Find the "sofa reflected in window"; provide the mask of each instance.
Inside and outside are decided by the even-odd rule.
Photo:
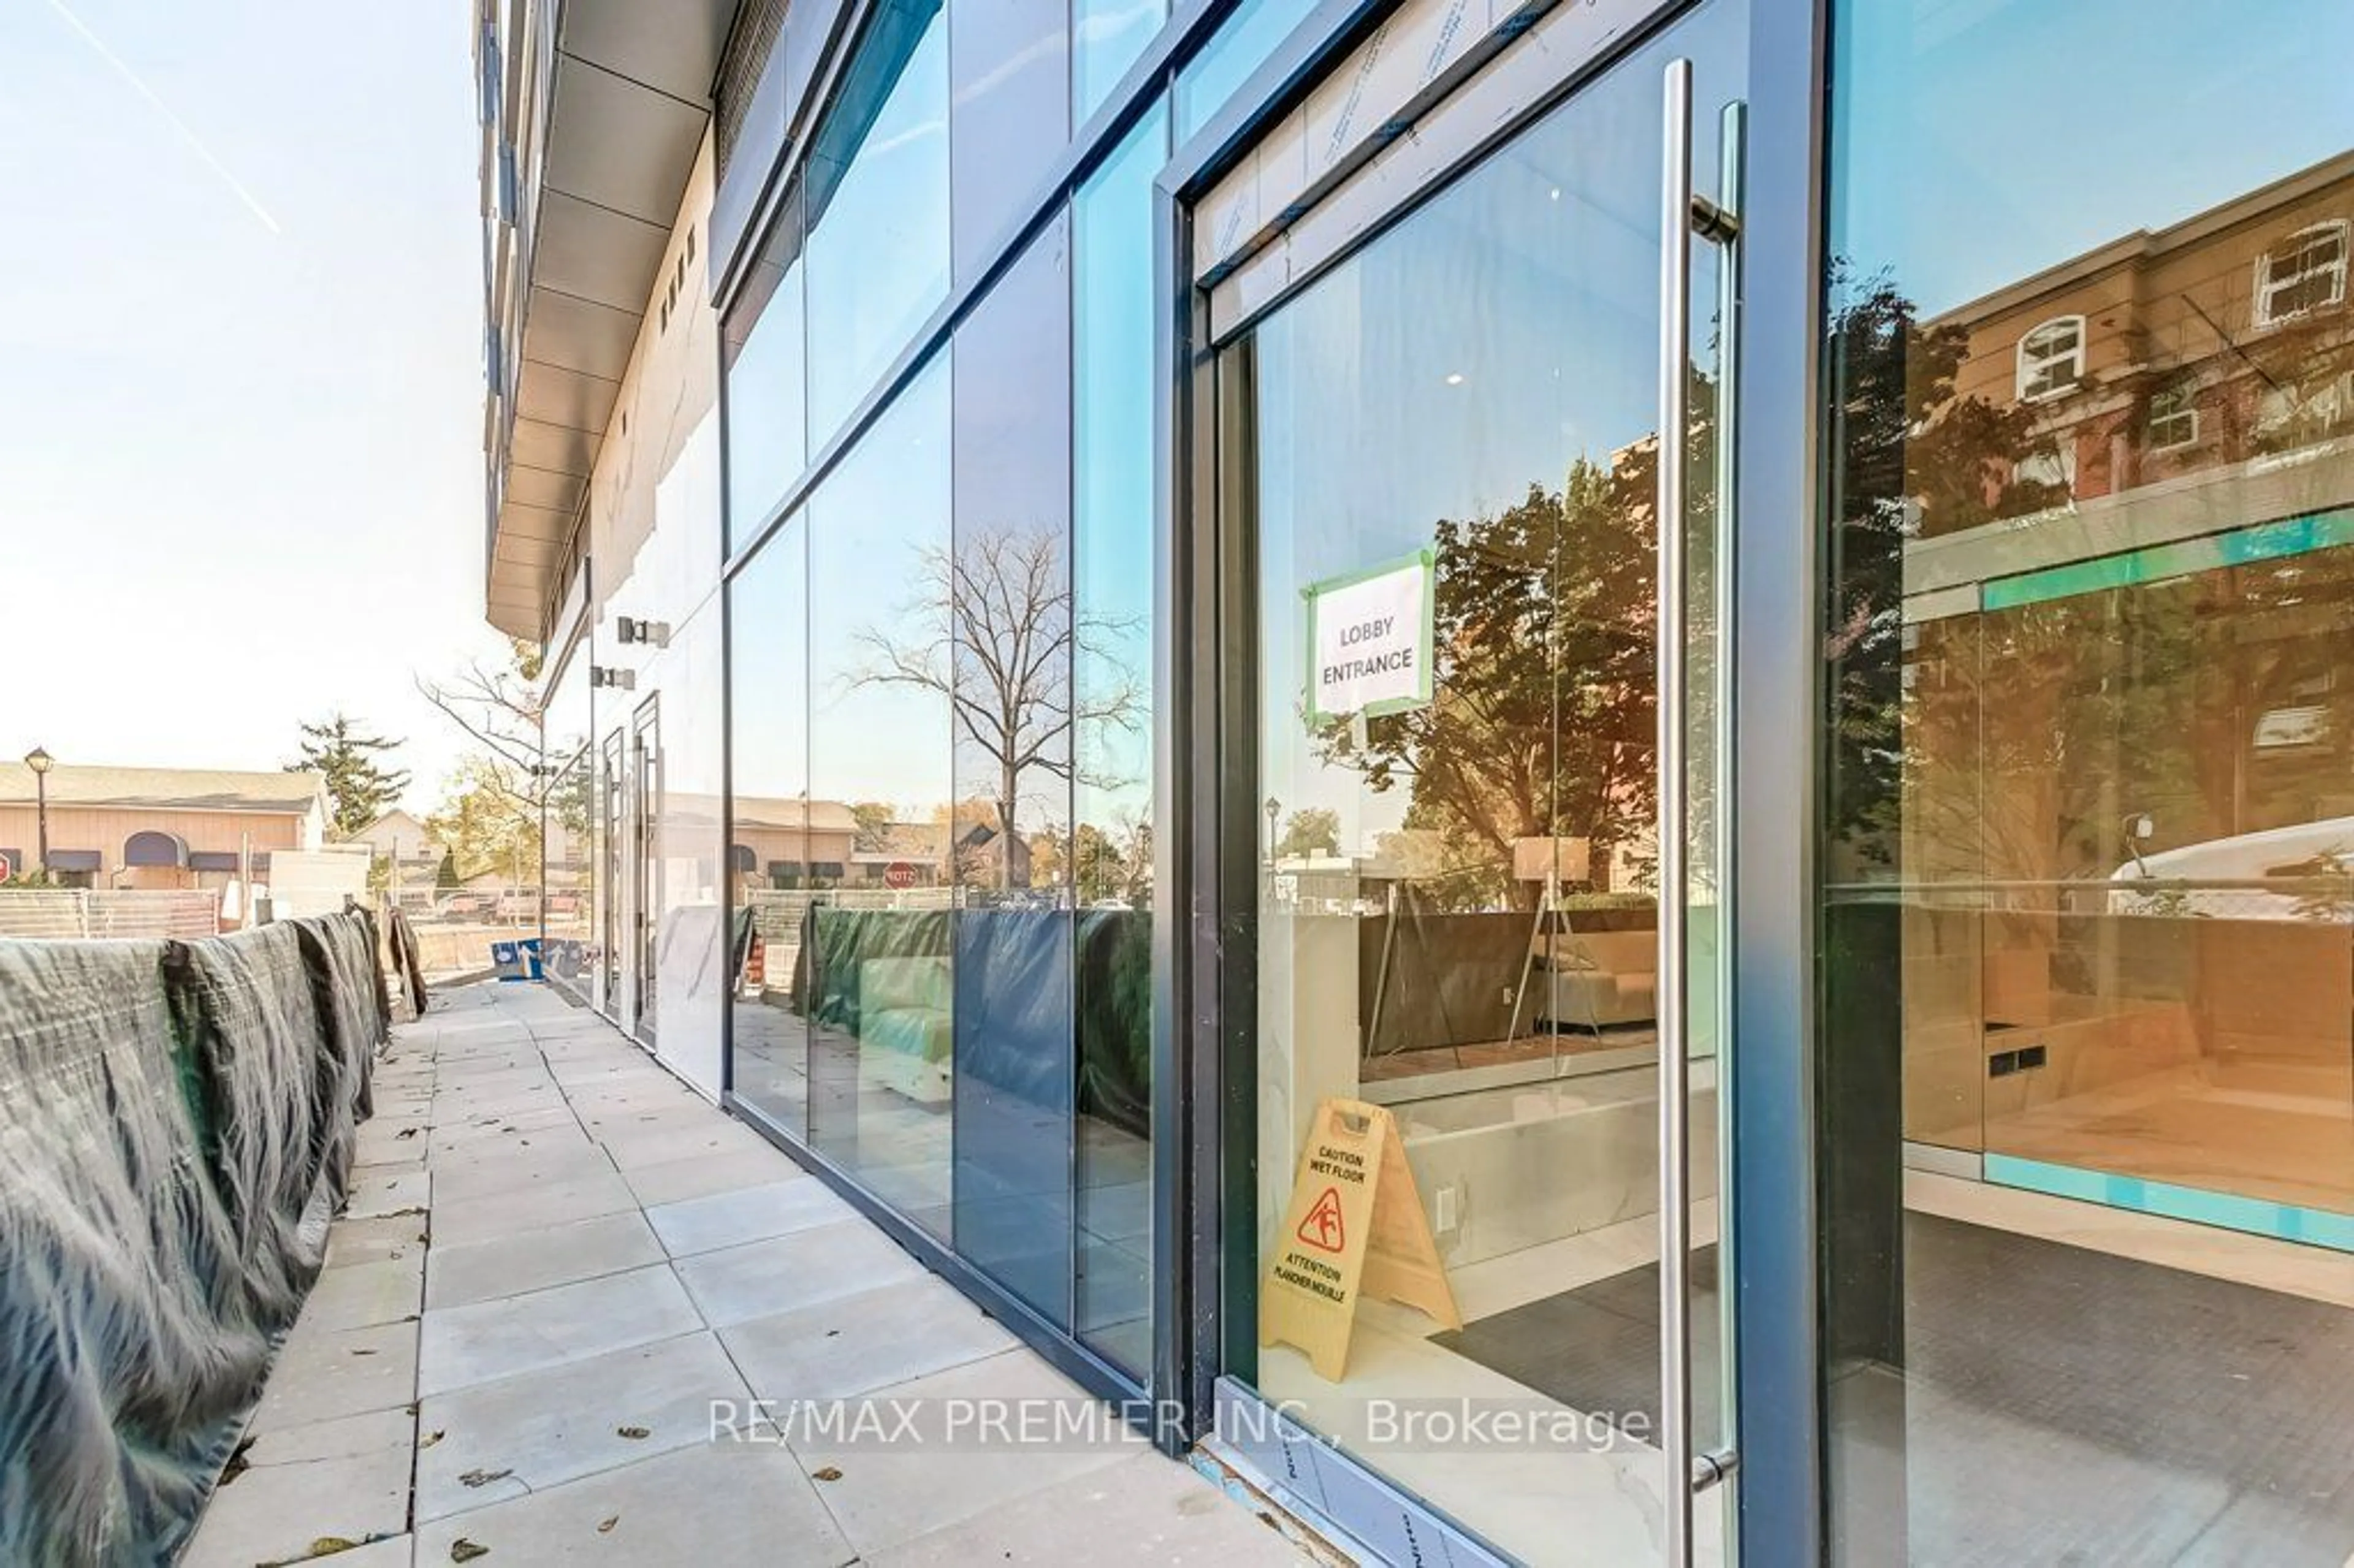
[[[1542,945],[1535,958],[1544,965],[1548,980],[1543,1016],[1554,1025],[1598,1032],[1613,1025],[1648,1023],[1656,1020],[1657,934],[1652,929],[1571,934]]]

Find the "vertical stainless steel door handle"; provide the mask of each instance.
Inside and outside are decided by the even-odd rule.
[[[1658,1012],[1660,1297],[1662,1365],[1660,1445],[1663,1453],[1664,1559],[1670,1568],[1690,1568],[1693,1517],[1689,1284],[1689,1045],[1687,1035],[1688,762],[1685,726],[1685,539],[1692,194],[1691,144],[1692,64],[1680,58],[1665,68],[1661,236],[1659,452],[1657,462],[1656,700],[1659,819]]]
[[[1715,1004],[1719,1139],[1729,1129],[1723,1066],[1731,1034],[1727,909],[1732,878],[1734,718],[1731,607],[1736,556],[1734,461],[1739,292],[1737,248],[1746,111],[1730,103],[1723,115],[1720,184],[1715,200],[1697,196],[1691,184],[1691,62],[1679,58],[1666,67],[1664,90],[1659,364],[1659,444],[1657,469],[1657,697],[1659,817],[1658,983],[1659,1103],[1661,1416],[1659,1435],[1666,1479],[1664,1554],[1670,1568],[1687,1568],[1692,1560],[1693,1497],[1731,1475],[1736,1459],[1729,1441],[1706,1456],[1696,1455],[1692,1434],[1691,1292],[1689,904],[1691,895],[1688,699],[1687,523],[1692,248],[1695,233],[1722,250],[1712,568],[1712,835],[1717,931],[1711,989]],[[1729,1206],[1720,1193],[1720,1274],[1731,1289]],[[1727,1378],[1734,1337],[1726,1335]]]

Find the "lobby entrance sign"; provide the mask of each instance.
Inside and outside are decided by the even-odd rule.
[[[1425,550],[1367,570],[1311,584],[1302,590],[1306,607],[1306,715],[1311,727],[1360,715],[1377,716],[1427,706],[1433,696],[1434,555]]]

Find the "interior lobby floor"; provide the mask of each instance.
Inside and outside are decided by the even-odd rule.
[[[1987,1151],[2338,1213],[2354,1213],[2354,1083],[2347,1064],[2211,1057],[1987,1118],[1983,1142]]]
[[[2354,1550],[2354,1255],[1914,1171],[1905,1181],[1905,1367],[1877,1375],[1842,1443],[1903,1476],[1913,1562],[2008,1567],[2028,1562],[2312,1564],[2340,1568]],[[1372,1444],[1366,1414],[1377,1400],[1460,1398],[1656,1416],[1659,1395],[1656,1222],[1647,1217],[1469,1266],[1453,1275],[1467,1328],[1447,1334],[1416,1312],[1367,1303],[1344,1383],[1320,1381],[1294,1351],[1262,1350],[1260,1384],[1270,1397],[1301,1400],[1303,1418],[1531,1562],[1585,1564],[1646,1561],[1655,1551],[1645,1499],[1657,1491],[1658,1455],[1648,1444],[1621,1441],[1592,1453],[1397,1452]],[[1712,1204],[1695,1210],[1695,1410],[1705,1437],[1717,1372]],[[1702,1509],[1703,1552],[1716,1550],[1718,1520]]]

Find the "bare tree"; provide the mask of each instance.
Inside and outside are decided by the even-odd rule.
[[[545,881],[548,823],[551,819],[569,836],[587,832],[588,805],[584,778],[578,771],[550,767],[546,756],[547,696],[541,656],[529,643],[516,640],[507,666],[494,669],[474,660],[449,681],[416,680],[419,691],[474,742],[473,751],[461,761],[449,798],[433,820],[462,858],[493,863],[512,877]]]
[[[1091,725],[1133,730],[1144,702],[1141,680],[1114,649],[1134,621],[1075,610],[1069,569],[1058,530],[960,529],[954,549],[929,548],[921,555],[921,593],[900,609],[896,631],[873,627],[859,634],[870,660],[856,683],[905,685],[946,695],[951,705],[956,734],[991,760],[997,829],[1004,842],[997,859],[1002,887],[1027,885],[1026,855],[1016,847],[1018,806],[1026,782],[1034,776],[1114,789],[1128,780],[1099,776],[1078,763],[1077,733]],[[1074,669],[1080,658],[1107,680],[1079,680]]]
[[[511,664],[502,669],[491,669],[476,659],[449,681],[415,680],[419,692],[473,741],[480,750],[480,766],[467,768],[471,787],[497,794],[514,808],[536,813],[548,806],[557,783],[545,766],[546,694],[541,685],[541,660],[536,651],[519,640],[514,642]]]

